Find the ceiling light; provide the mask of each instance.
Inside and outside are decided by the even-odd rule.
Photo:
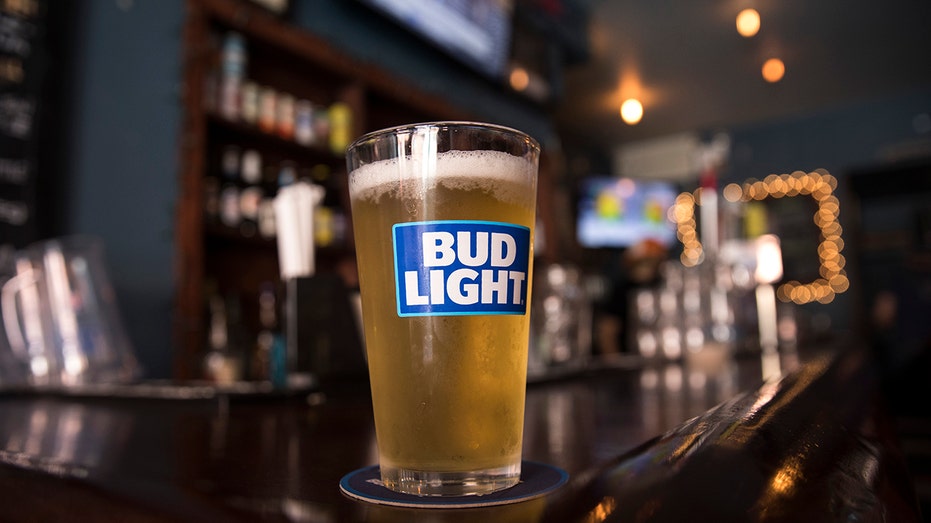
[[[518,92],[526,90],[530,82],[529,74],[524,68],[517,66],[512,69],[510,74],[509,81],[510,84],[513,89]]]
[[[760,28],[760,15],[756,10],[748,8],[743,10],[737,15],[736,22],[737,31],[741,35],[748,38],[757,34]]]
[[[641,120],[643,113],[643,108],[641,103],[639,100],[631,98],[623,102],[620,109],[621,116],[624,122],[630,125],[635,125]]]
[[[779,81],[783,78],[785,71],[785,65],[779,58],[770,58],[763,64],[762,71],[762,75],[765,80],[770,83],[775,83]]]

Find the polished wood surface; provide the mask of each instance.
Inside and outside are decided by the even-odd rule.
[[[435,510],[390,508],[349,499],[338,491],[341,476],[377,462],[370,398],[365,383],[346,383],[308,394],[233,394],[185,399],[25,393],[7,394],[0,398],[0,485],[8,502],[0,504],[0,520],[183,521],[679,521],[689,513],[704,521],[882,521],[919,521],[912,493],[893,445],[878,428],[869,361],[855,355],[798,357],[790,353],[777,360],[787,377],[763,383],[761,358],[746,357],[709,366],[704,362],[655,366],[606,365],[528,386],[524,458],[560,466],[570,474],[570,482],[555,493],[529,502],[487,509]],[[859,519],[823,519],[831,515],[845,515]]]

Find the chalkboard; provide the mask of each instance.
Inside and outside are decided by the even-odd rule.
[[[38,199],[37,165],[39,160],[39,116],[44,104],[42,95],[48,75],[47,24],[46,2],[39,0],[0,0],[0,245],[9,244],[21,246],[37,239],[38,233],[36,214]]]

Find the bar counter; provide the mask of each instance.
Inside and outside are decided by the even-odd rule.
[[[546,496],[515,504],[473,509],[408,509],[366,503],[345,497],[337,487],[342,475],[378,462],[369,392],[365,382],[350,382],[300,394],[224,393],[167,397],[152,393],[133,394],[8,392],[0,396],[0,487],[6,501],[0,505],[0,521],[301,521],[316,522],[393,521],[581,522],[604,521],[921,521],[912,485],[883,413],[874,365],[866,351],[848,349],[769,357],[747,356],[715,363],[696,361],[658,365],[606,363],[529,384],[525,420],[524,459],[558,466],[570,474],[568,483]],[[763,381],[763,369],[780,368],[782,376]]]

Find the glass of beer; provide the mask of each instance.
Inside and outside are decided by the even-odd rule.
[[[386,487],[404,493],[429,496],[483,495],[512,486],[519,481],[529,336],[529,314],[539,145],[530,136],[510,128],[471,122],[434,122],[391,128],[367,134],[350,145],[347,154],[349,183],[367,357],[372,394],[381,479]]]

